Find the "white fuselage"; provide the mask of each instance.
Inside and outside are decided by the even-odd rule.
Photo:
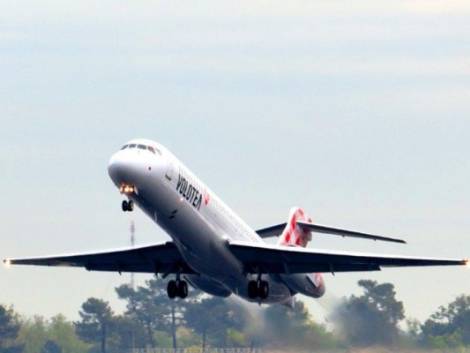
[[[227,296],[234,293],[248,300],[247,289],[248,281],[258,275],[245,273],[243,266],[227,247],[228,241],[235,240],[263,243],[263,239],[225,204],[168,150],[154,141],[140,139],[131,141],[125,146],[132,146],[119,151],[112,156],[108,168],[109,174],[115,185],[122,190],[122,185],[131,185],[135,190],[127,196],[133,201],[153,220],[169,234],[184,259],[197,275],[185,275],[186,279],[194,286],[214,295]],[[298,292],[315,297],[321,296],[324,291],[323,283],[315,285],[314,277],[306,274],[292,275],[266,275],[262,277],[269,282],[269,297],[262,302],[286,302]],[[152,146],[153,151],[138,146]]]

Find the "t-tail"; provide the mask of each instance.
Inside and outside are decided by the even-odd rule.
[[[294,207],[290,211],[288,221],[278,241],[279,245],[287,246],[304,247],[312,240],[312,231],[298,224],[298,222],[312,223],[312,219],[308,216],[302,208]],[[311,274],[302,274],[281,276],[293,291],[317,298],[321,297],[325,292],[325,287],[323,278],[320,273],[315,273]]]
[[[305,228],[301,227],[296,223],[301,222],[305,222],[312,223],[312,219],[306,215],[305,211],[301,208],[297,207],[293,207],[290,211],[288,221],[285,228],[282,233],[278,241],[279,245],[291,246],[295,246],[306,247],[308,243],[312,238],[312,232]]]

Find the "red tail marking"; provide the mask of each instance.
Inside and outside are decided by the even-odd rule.
[[[292,208],[290,212],[288,223],[281,236],[279,242],[281,245],[298,246],[305,247],[311,239],[311,232],[306,232],[296,225],[298,221],[307,221],[311,222],[311,218],[307,218],[304,211],[300,208]]]

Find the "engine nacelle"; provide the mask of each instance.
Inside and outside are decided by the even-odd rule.
[[[297,293],[300,293],[313,298],[319,298],[323,296],[326,290],[323,278],[321,274],[317,273],[318,274],[303,274],[281,275],[282,279],[291,290]]]

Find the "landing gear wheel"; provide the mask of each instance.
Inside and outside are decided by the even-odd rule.
[[[267,299],[269,295],[269,283],[266,281],[262,280],[257,283],[258,295],[260,299]]]
[[[252,280],[248,282],[248,297],[251,299],[256,299],[258,295],[258,289],[257,282],[253,280]]]
[[[128,211],[128,202],[125,200],[123,200],[121,206],[123,212],[124,210],[124,212]]]
[[[261,280],[250,280],[248,283],[247,294],[250,299],[254,299],[258,298],[262,300],[264,300],[268,298],[269,294],[269,284],[267,281]]]
[[[124,212],[129,211],[129,212],[133,211],[134,207],[134,202],[132,200],[126,201],[128,200],[123,200],[121,206],[121,207]]]
[[[188,285],[186,281],[180,280],[171,280],[168,282],[167,289],[167,294],[170,299],[174,299],[174,298],[178,297],[182,299],[186,298],[188,295]]]
[[[179,281],[177,284],[178,296],[182,299],[186,298],[188,295],[188,286],[186,281]]]
[[[178,288],[176,282],[177,281],[171,280],[168,282],[167,289],[167,294],[170,299],[174,299],[177,296],[178,292]]]

